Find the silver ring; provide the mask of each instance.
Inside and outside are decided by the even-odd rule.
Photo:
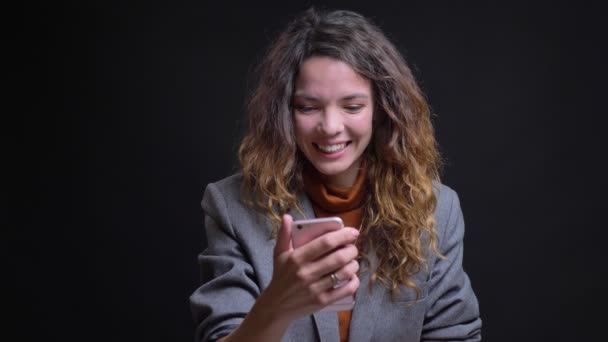
[[[340,280],[337,275],[335,271],[334,273],[331,273],[330,277],[331,277],[333,284],[332,288],[337,288],[340,283]]]

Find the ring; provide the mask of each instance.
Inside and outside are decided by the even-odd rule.
[[[338,287],[340,283],[340,280],[337,275],[335,271],[334,273],[331,273],[330,277],[331,277],[333,284],[332,288],[334,288],[334,289]]]

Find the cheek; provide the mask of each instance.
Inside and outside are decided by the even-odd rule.
[[[370,114],[355,121],[351,122],[351,127],[352,131],[360,137],[369,139],[371,137],[373,129],[373,124],[371,112]]]
[[[306,120],[305,118],[294,118],[294,129],[296,140],[299,144],[305,140],[310,137],[313,132],[314,127],[310,120]]]

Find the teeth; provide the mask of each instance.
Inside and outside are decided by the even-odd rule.
[[[340,143],[342,144],[326,145],[320,145],[318,144],[319,149],[323,151],[323,152],[330,153],[336,152],[345,148],[346,147],[346,143]]]

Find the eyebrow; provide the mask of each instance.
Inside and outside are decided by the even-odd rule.
[[[368,95],[361,93],[355,93],[346,96],[339,99],[341,101],[346,101],[356,99],[368,99],[369,97]],[[294,96],[305,100],[314,101],[319,101],[320,99],[316,97],[307,94],[301,93],[296,92]]]

